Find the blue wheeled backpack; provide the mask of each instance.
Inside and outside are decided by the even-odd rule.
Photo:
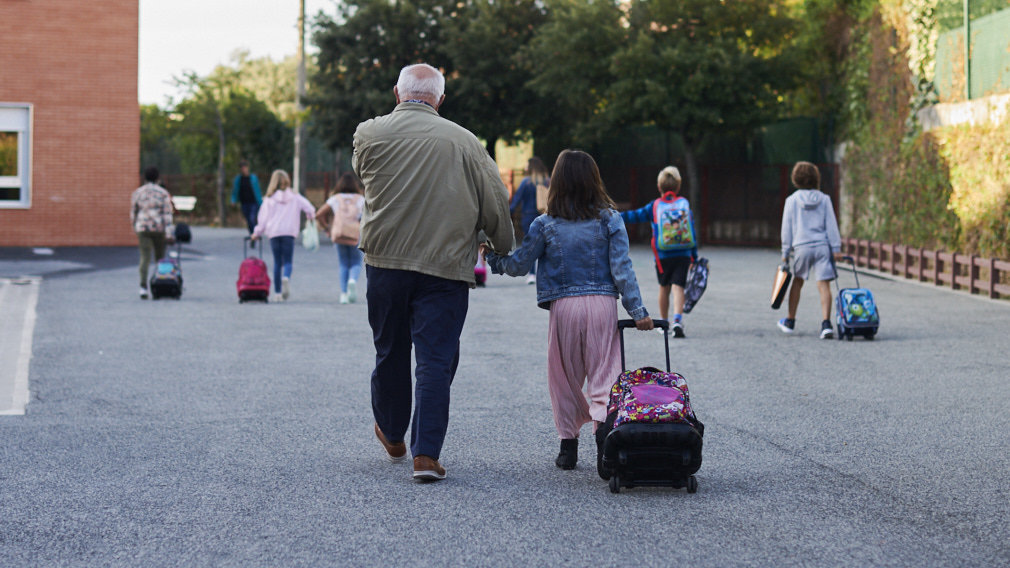
[[[843,258],[851,263],[856,282],[856,288],[839,288],[836,300],[836,311],[838,339],[852,340],[854,336],[860,335],[869,340],[874,339],[879,327],[880,320],[879,311],[871,291],[866,288],[859,287],[858,277],[853,256],[847,256]]]

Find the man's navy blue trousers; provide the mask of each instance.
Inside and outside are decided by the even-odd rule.
[[[402,442],[409,424],[411,430],[410,449],[413,456],[425,455],[438,460],[448,426],[451,384],[459,362],[459,340],[468,308],[469,285],[462,281],[450,280],[416,272],[366,266],[368,316],[376,352],[376,365],[371,378],[371,393],[373,413],[377,423],[389,442]],[[411,355],[412,348],[416,349],[416,383],[414,387],[413,416],[411,420],[412,400]]]

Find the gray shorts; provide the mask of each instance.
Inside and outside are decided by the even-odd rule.
[[[812,275],[817,280],[833,280],[836,275],[830,247],[826,245],[801,246],[794,249],[793,273],[795,277],[804,280],[810,280]]]

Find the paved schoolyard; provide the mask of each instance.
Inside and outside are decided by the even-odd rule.
[[[920,285],[863,276],[881,307],[883,324],[877,341],[819,341],[815,288],[805,290],[795,337],[779,334],[768,302],[776,250],[709,248],[711,287],[687,322],[688,339],[672,344],[674,367],[687,377],[706,435],[698,493],[636,488],[613,496],[595,473],[595,451],[587,427],[577,470],[563,472],[552,465],[557,449],[544,375],[547,313],[534,305],[534,289],[519,279],[492,277],[487,288],[472,291],[443,462],[450,478],[437,484],[414,484],[407,464],[389,465],[372,434],[367,382],[373,358],[365,304],[337,305],[335,251],[296,251],[292,301],[282,304],[238,304],[233,287],[241,254],[241,230],[199,228],[182,255],[186,289],[181,301],[138,301],[134,250],[128,249],[59,249],[50,257],[19,249],[0,249],[0,278],[41,275],[30,371],[31,401],[24,416],[0,416],[0,558],[10,566],[376,566],[380,565],[925,566],[995,566],[1010,563],[1008,431],[1010,302],[993,302]],[[661,362],[661,338],[655,333],[631,332],[628,363],[635,366]],[[647,248],[634,248],[633,257],[648,307],[654,309],[657,289]]]

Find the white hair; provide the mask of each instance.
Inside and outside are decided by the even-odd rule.
[[[421,63],[419,64],[409,65],[401,69],[396,87],[401,99],[408,99],[414,96],[428,96],[437,100],[444,94],[445,78],[439,70],[427,64]]]

